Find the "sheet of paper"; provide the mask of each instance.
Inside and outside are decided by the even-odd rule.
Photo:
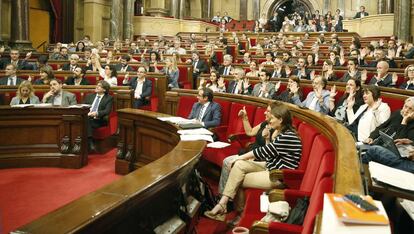
[[[166,121],[177,124],[183,122],[188,121],[190,120],[180,117],[158,117],[158,119],[162,121]]]
[[[181,135],[213,135],[213,132],[210,131],[204,128],[199,128],[195,129],[180,130],[176,131]]]
[[[77,104],[69,106],[69,108],[78,108],[87,107],[91,107],[91,105],[87,104]]]
[[[229,143],[217,141],[215,142],[214,142],[207,144],[207,147],[214,148],[224,148],[230,145]]]
[[[18,105],[13,105],[10,107],[17,108],[22,108],[34,106],[34,104],[16,104]]]
[[[203,140],[211,142],[213,142],[213,140],[212,136],[208,135],[180,135],[180,139],[183,141],[192,141]]]
[[[34,107],[50,107],[53,105],[50,103],[43,103],[39,104],[34,104]]]
[[[407,190],[414,191],[414,174],[404,171],[390,167],[374,162],[370,161],[372,162],[369,162],[369,170],[372,178],[376,179],[378,181],[397,187]]]

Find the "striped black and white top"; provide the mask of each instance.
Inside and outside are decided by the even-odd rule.
[[[266,167],[268,170],[279,169],[295,169],[298,167],[302,151],[302,144],[300,139],[296,132],[289,130],[287,130],[276,137],[274,141],[264,146],[254,149],[253,151],[255,158],[261,161],[266,161]]]

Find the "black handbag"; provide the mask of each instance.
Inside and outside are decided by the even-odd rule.
[[[285,222],[289,224],[302,225],[309,205],[309,197],[305,197],[297,200],[296,205],[290,212],[290,213],[286,221]]]

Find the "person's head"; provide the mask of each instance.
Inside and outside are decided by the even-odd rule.
[[[16,71],[17,67],[13,64],[7,64],[5,70],[6,77],[7,76],[14,76],[16,75]]]
[[[385,58],[385,52],[381,49],[375,49],[374,52],[374,57],[376,61],[378,61]]]
[[[84,77],[85,73],[85,71],[80,67],[76,67],[73,71],[74,77],[80,79]]]
[[[336,59],[337,57],[337,55],[336,51],[330,51],[329,56],[330,60],[332,61]]]
[[[306,58],[306,63],[309,67],[310,66],[314,65],[315,57],[315,55],[313,54],[308,54]]]
[[[244,62],[250,62],[251,58],[251,57],[250,53],[246,52],[245,54],[244,52],[243,58]]]
[[[306,65],[305,59],[303,57],[299,57],[301,58],[298,58],[297,64],[297,68],[300,69],[304,68]]]
[[[105,65],[104,69],[105,71],[105,75],[108,77],[117,77],[117,72],[114,66],[109,65]]]
[[[356,58],[350,58],[347,63],[347,66],[349,71],[353,71],[357,70],[358,66],[359,66],[358,61]]]
[[[76,51],[84,51],[85,49],[85,43],[83,41],[79,41],[76,46]]]
[[[211,89],[207,88],[203,88],[198,91],[197,99],[200,104],[206,104],[204,103],[210,102],[212,101],[214,96],[213,95],[213,91]]]
[[[275,106],[272,106],[272,108],[270,112],[269,125],[270,123],[271,128],[279,130],[281,132],[283,132],[290,129],[291,130],[293,129],[292,122],[292,116],[287,106],[280,102],[275,102]]]
[[[79,56],[76,54],[71,54],[70,57],[70,63],[72,66],[77,64],[79,60]]]
[[[249,65],[250,70],[252,71],[256,71],[257,69],[257,65],[256,61],[251,61]]]
[[[275,58],[274,63],[274,68],[277,69],[281,68],[283,65],[283,61],[279,58]]]
[[[227,54],[225,56],[224,54],[223,60],[223,64],[224,66],[228,66],[231,65],[233,58],[231,55]]]
[[[385,61],[381,61],[377,63],[377,74],[381,77],[377,77],[380,78],[387,74],[389,69],[389,64]]]
[[[331,60],[325,60],[323,63],[323,65],[322,70],[325,71],[332,70],[333,68],[333,64]]]
[[[17,49],[11,49],[10,52],[10,57],[12,61],[17,61],[19,58],[19,50]]]
[[[28,98],[32,96],[34,96],[34,89],[30,81],[24,80],[19,86],[17,91],[16,96],[20,98]]]
[[[354,58],[357,59],[360,53],[358,49],[354,49],[350,51],[350,58]]]
[[[380,92],[380,88],[378,86],[372,85],[368,85],[370,86],[365,86],[363,89],[363,97],[364,103],[369,105],[369,106],[373,104],[379,99],[381,94]]]
[[[150,54],[150,60],[153,61],[159,61],[160,59],[160,57],[158,53],[154,51],[151,51]]]
[[[273,56],[271,52],[266,52],[265,55],[266,62],[267,61],[269,62],[273,60]]]
[[[44,55],[40,55],[37,60],[37,61],[40,67],[41,65],[41,67],[44,66],[46,64],[47,64],[49,58],[47,57],[49,56]]]
[[[130,56],[128,55],[123,55],[122,54],[121,59],[120,61],[123,66],[126,66],[130,60]]]
[[[48,67],[42,67],[42,69],[41,67],[39,71],[40,75],[40,78],[43,80],[51,80],[55,78],[54,75],[53,70]]]
[[[193,51],[192,53],[192,57],[193,61],[198,61],[199,59],[199,52],[197,51]]]
[[[235,70],[235,78],[238,80],[242,79],[245,75],[245,73],[244,69],[243,69],[239,67],[238,66]]]
[[[60,49],[60,53],[61,55],[66,57],[68,54],[68,48],[66,47],[61,47]]]
[[[360,6],[360,10],[361,12],[365,12],[365,6]]]
[[[146,68],[144,66],[140,66],[137,71],[137,76],[139,79],[143,79],[145,77],[146,73]]]
[[[406,99],[404,103],[403,108],[401,110],[401,115],[404,116],[411,114],[414,112],[414,97],[410,97]]]
[[[89,48],[84,48],[83,52],[84,50],[84,57],[85,59],[89,59],[91,56],[92,52],[91,48],[87,47]]]
[[[412,65],[408,65],[405,70],[404,73],[405,78],[408,79],[414,79],[414,65],[410,64]]]
[[[266,82],[270,79],[271,75],[272,75],[270,71],[263,71],[265,70],[261,71],[259,74],[259,77],[261,81],[262,82]]]
[[[95,93],[100,94],[98,95],[105,94],[109,94],[110,86],[111,85],[107,82],[103,80],[101,80],[97,82],[95,89]]]
[[[361,81],[359,79],[351,78],[347,81],[346,86],[345,92],[348,94],[355,92],[357,92],[362,89],[361,85]]]
[[[292,54],[288,51],[284,51],[282,55],[282,60],[286,62],[287,61],[290,59],[291,55]]]
[[[62,85],[63,85],[61,80],[57,79],[52,79],[49,84],[51,92],[56,95],[56,94],[60,93],[62,89]]]
[[[219,73],[215,71],[212,71],[210,74],[210,81],[213,83],[217,83],[217,81],[220,77]]]
[[[316,75],[312,82],[312,85],[314,90],[325,89],[325,88],[327,84],[327,80],[322,77],[323,76]]]
[[[299,87],[300,85],[300,78],[296,76],[293,75],[289,77],[287,87],[289,90],[291,86],[295,84]]]

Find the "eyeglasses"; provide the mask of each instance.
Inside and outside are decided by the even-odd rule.
[[[409,69],[406,71],[410,72],[414,72],[414,69]]]

